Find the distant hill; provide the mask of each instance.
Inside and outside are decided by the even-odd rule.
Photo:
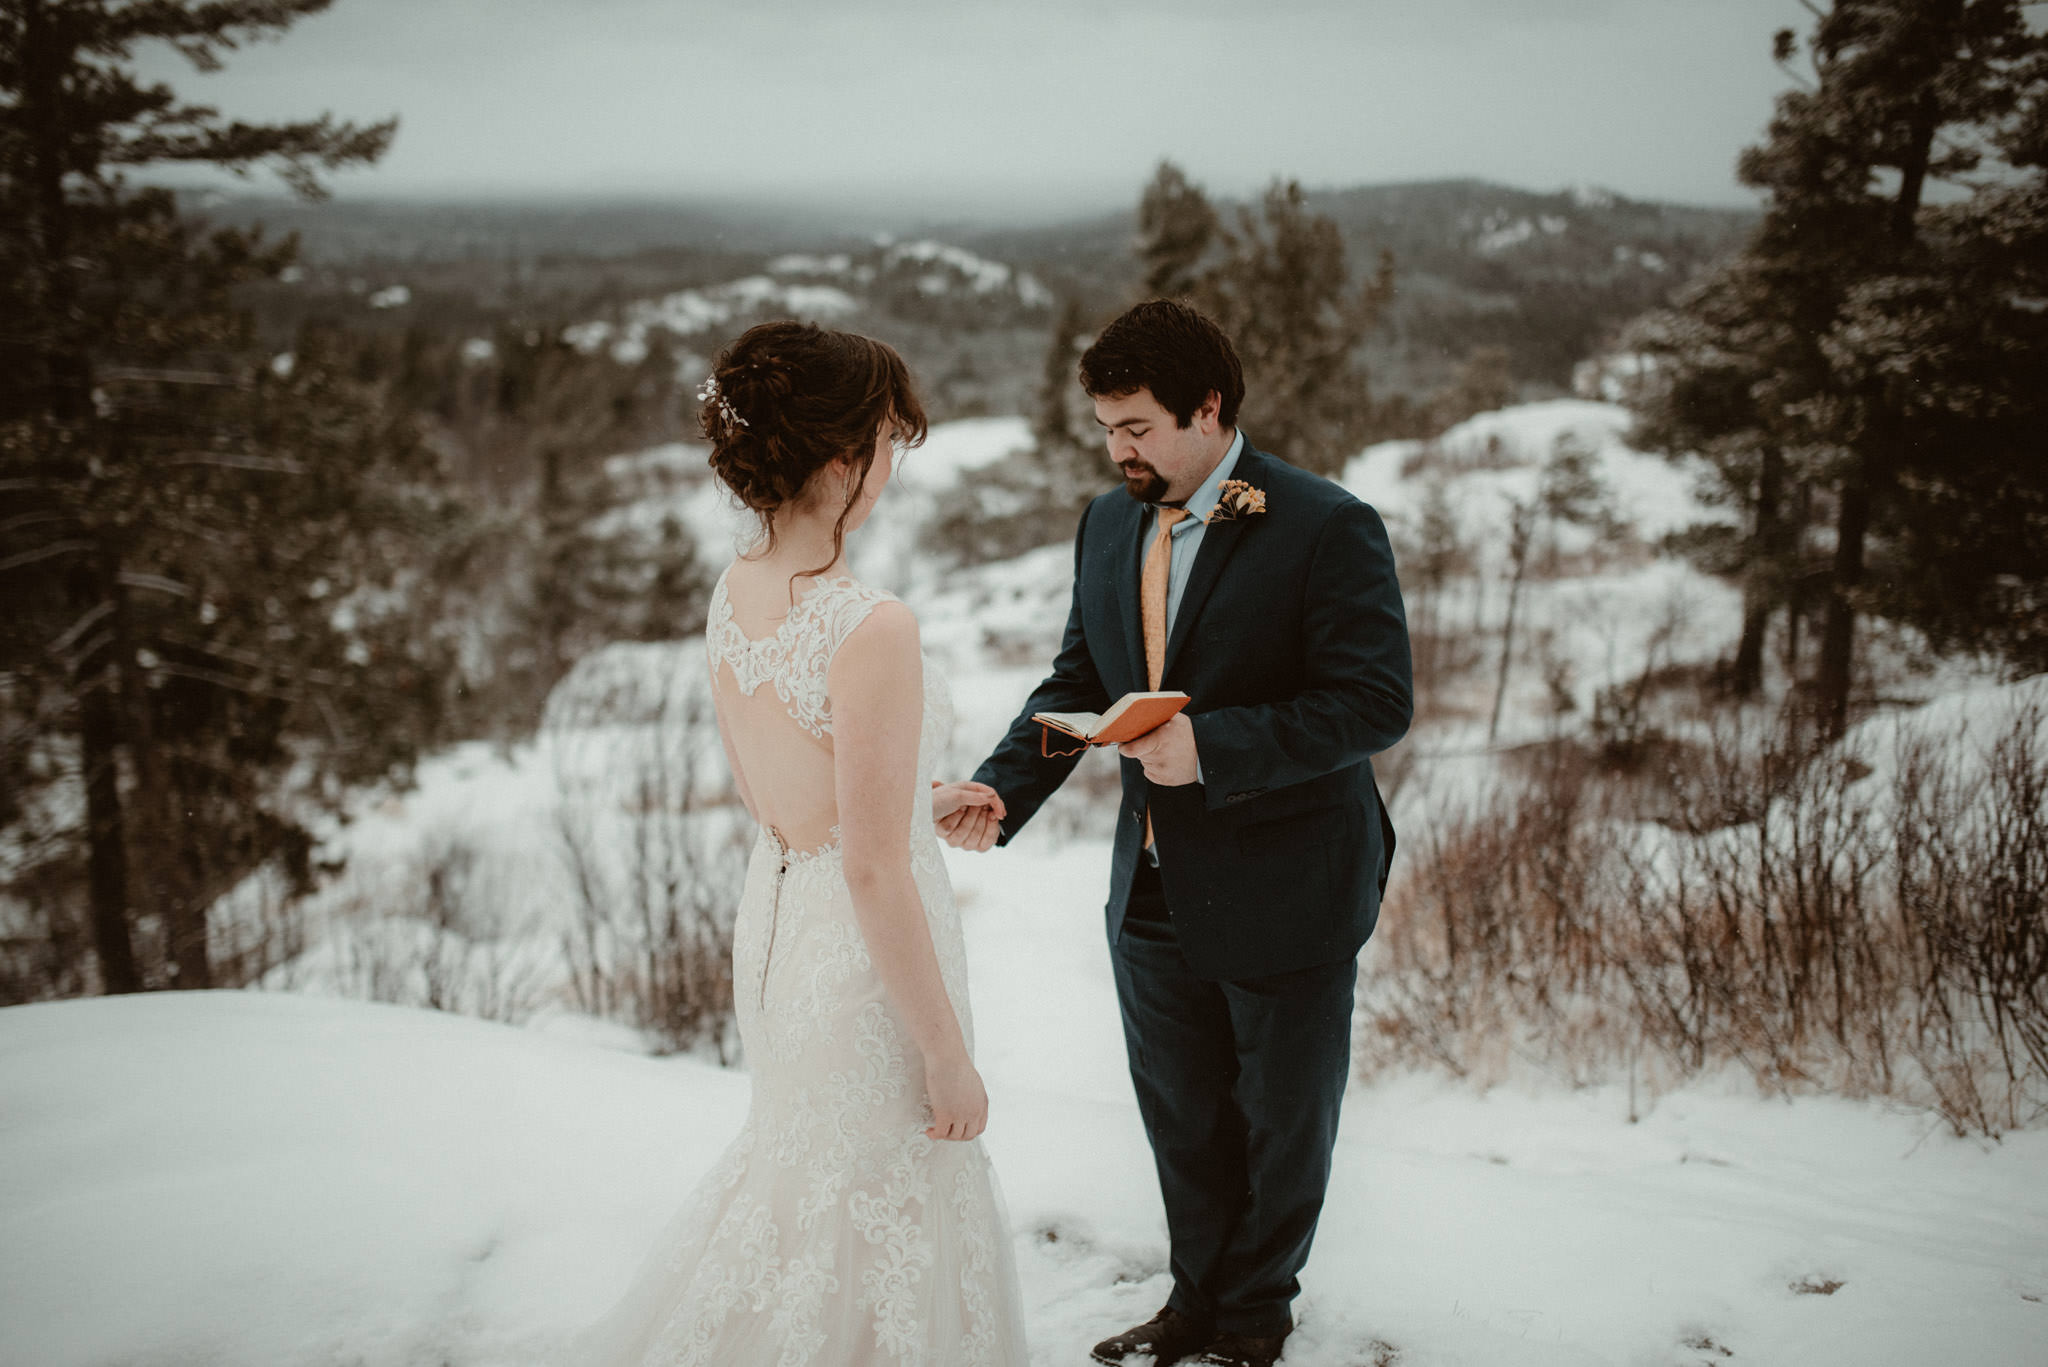
[[[964,218],[936,229],[925,216],[764,204],[634,201],[451,203],[346,200],[310,205],[285,200],[213,196],[194,205],[209,218],[300,233],[312,285],[325,284],[328,298],[396,282],[449,323],[478,328],[498,313],[572,321],[677,290],[713,287],[761,271],[778,256],[874,251],[877,240],[916,238],[948,244],[1021,271],[1105,315],[1133,297],[1138,283],[1132,209],[1025,227]],[[1477,347],[1502,346],[1526,398],[1563,392],[1576,362],[1595,351],[1622,322],[1666,301],[1676,288],[1737,246],[1756,218],[1754,211],[1661,204],[1585,188],[1543,194],[1472,179],[1314,190],[1309,203],[1340,225],[1357,271],[1369,270],[1383,249],[1394,254],[1400,292],[1388,326],[1369,346],[1376,392],[1420,397],[1442,386]],[[921,333],[912,346],[925,364],[966,374],[963,413],[1029,395],[1046,318],[1004,309],[985,317],[987,300],[971,297],[941,318],[921,299],[901,320]],[[897,309],[853,323],[887,330]],[[1014,333],[992,352],[971,339]],[[950,357],[948,335],[966,349]],[[1233,221],[1240,205],[1220,205]]]
[[[1585,357],[1617,324],[1665,301],[1674,288],[1737,248],[1757,218],[1756,211],[1661,204],[1588,188],[1541,193],[1475,180],[1454,180],[1310,191],[1309,205],[1339,224],[1356,272],[1370,270],[1383,249],[1394,254],[1399,292],[1388,334],[1374,342],[1375,369],[1382,392],[1421,392],[1442,383],[1473,347],[1499,344],[1509,351],[1514,374],[1539,392],[1566,387],[1574,362]],[[1127,298],[1137,287],[1134,210],[1045,226],[969,233],[960,240],[978,252],[1024,266],[1058,288],[1074,289],[1086,298]],[[1232,223],[1240,205],[1224,204]]]
[[[866,239],[895,225],[872,214],[853,215],[820,208],[737,203],[610,200],[455,201],[342,199],[313,203],[268,196],[226,196],[217,193],[187,198],[193,210],[222,223],[244,226],[259,222],[278,232],[298,232],[308,262],[341,264],[533,259],[558,256],[612,258],[677,249],[758,253],[838,246]]]

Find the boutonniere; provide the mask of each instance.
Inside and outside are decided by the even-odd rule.
[[[1266,512],[1266,494],[1242,480],[1231,479],[1222,482],[1216,506],[1204,520],[1205,524],[1234,520]]]

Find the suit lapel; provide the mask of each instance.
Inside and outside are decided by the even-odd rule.
[[[1147,673],[1144,651],[1140,594],[1143,551],[1144,506],[1125,497],[1120,501],[1123,506],[1123,521],[1115,543],[1115,600],[1120,611],[1131,671],[1130,677],[1137,681],[1133,691],[1146,687]]]
[[[1209,524],[1202,534],[1202,540],[1182,596],[1166,648],[1162,678],[1171,670],[1206,600],[1218,581],[1224,567],[1254,519],[1234,518]],[[1264,484],[1261,454],[1247,442],[1232,476],[1262,490]]]

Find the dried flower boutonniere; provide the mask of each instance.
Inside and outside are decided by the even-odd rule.
[[[1217,505],[1203,521],[1209,524],[1242,518],[1266,512],[1266,494],[1241,480],[1230,479],[1221,483]]]

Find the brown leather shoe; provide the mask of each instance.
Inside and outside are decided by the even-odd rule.
[[[1147,1355],[1146,1367],[1169,1367],[1210,1342],[1213,1335],[1173,1308],[1166,1307],[1148,1321],[1096,1345],[1091,1354],[1092,1360],[1107,1367],[1123,1367],[1129,1357]]]
[[[1202,1351],[1185,1361],[1191,1366],[1199,1364],[1203,1367],[1273,1367],[1280,1359],[1288,1333],[1275,1336],[1254,1336],[1226,1333],[1204,1347]]]

